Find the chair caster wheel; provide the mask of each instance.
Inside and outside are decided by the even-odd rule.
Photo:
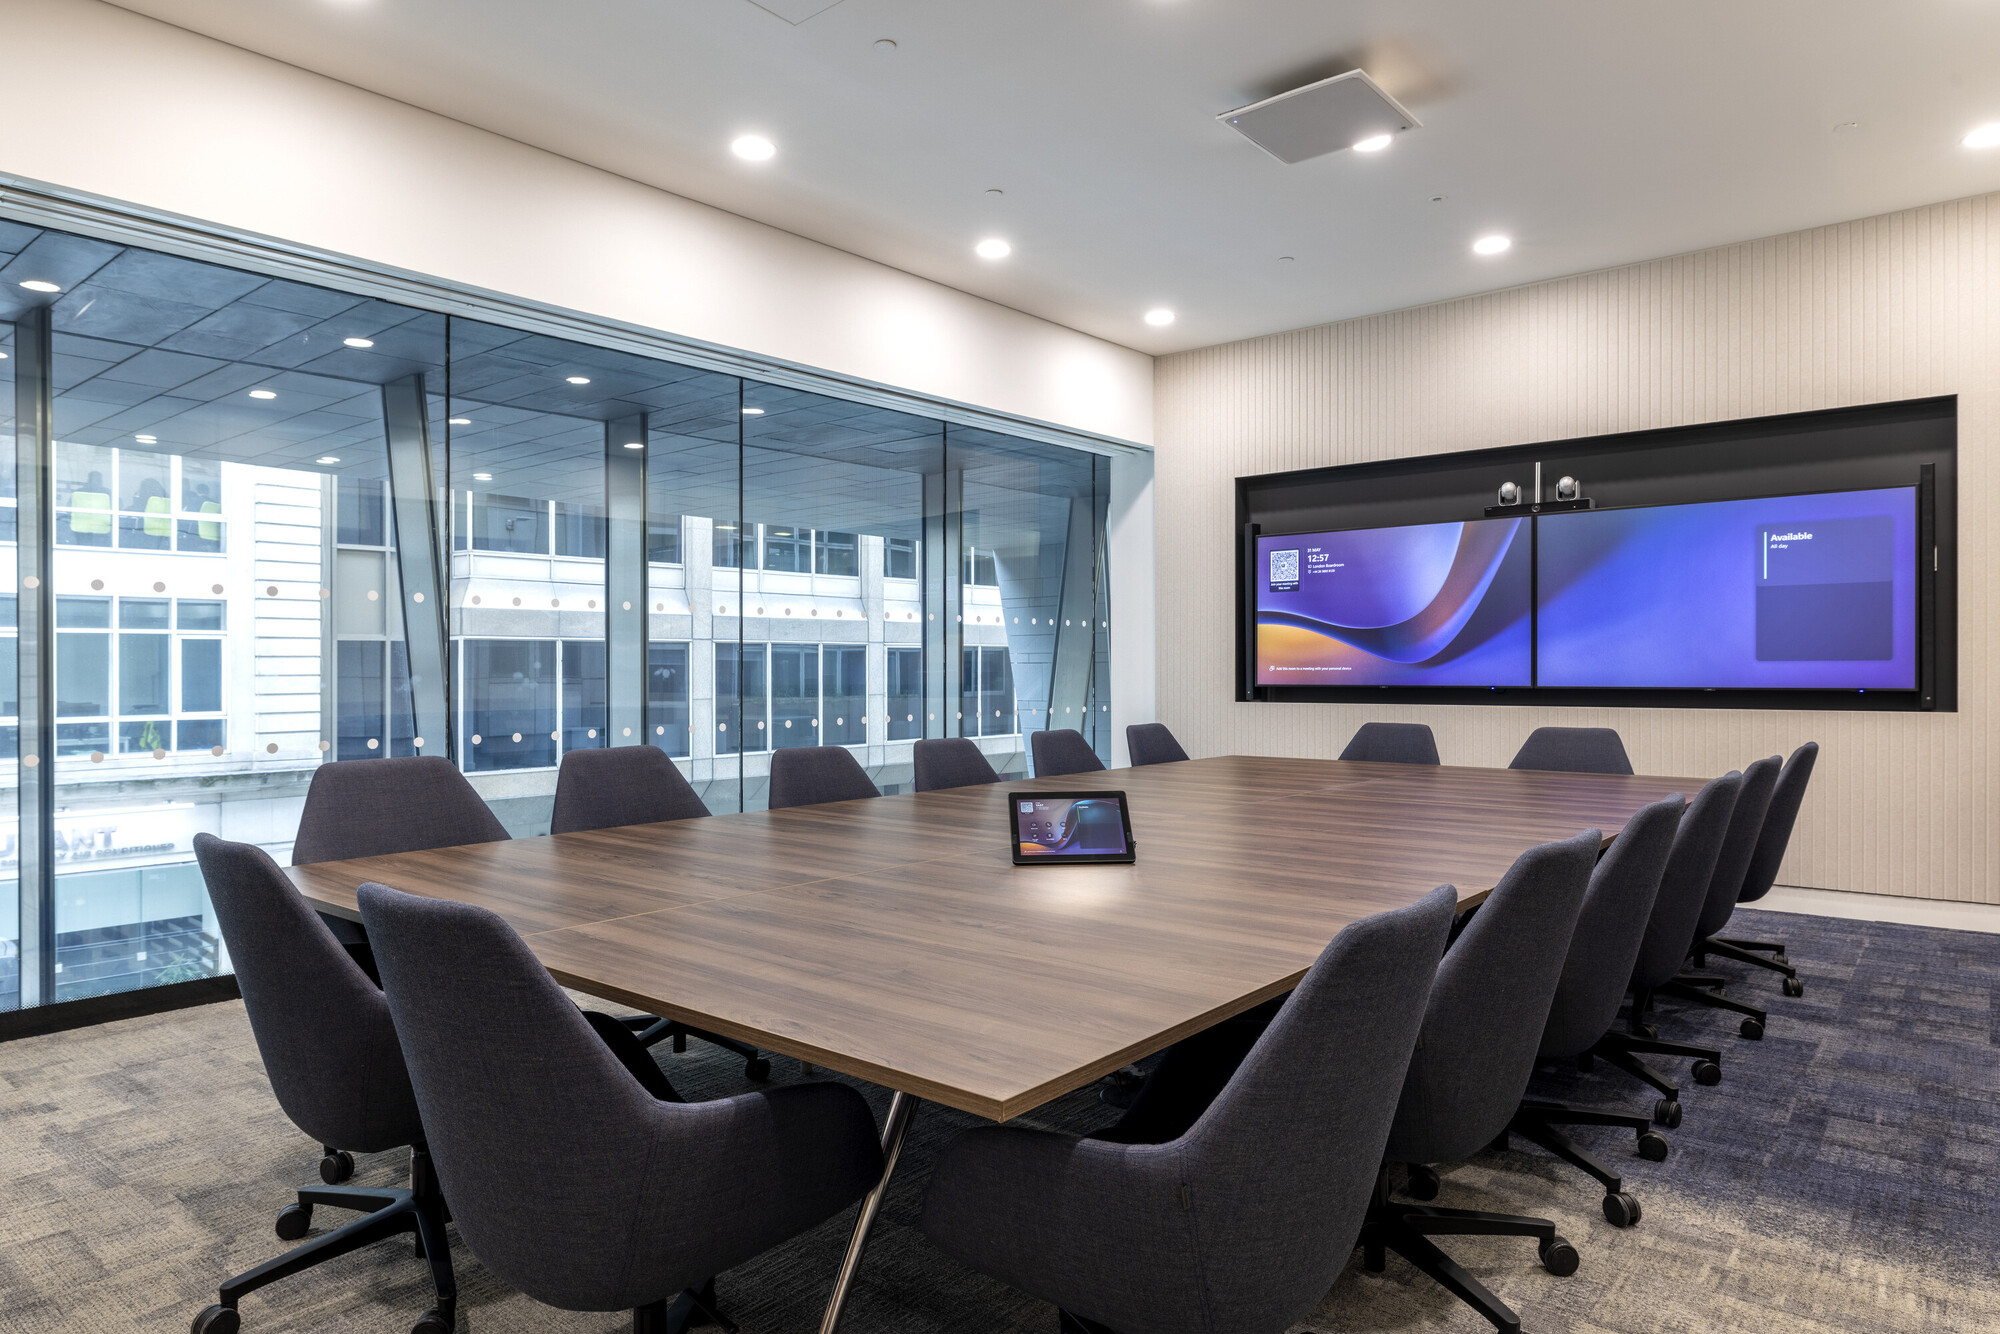
[[[1639,1201],[1631,1193],[1606,1194],[1602,1203],[1602,1211],[1607,1221],[1617,1228],[1624,1228],[1635,1225],[1642,1218],[1642,1210]],[[1573,1272],[1576,1264],[1572,1258],[1569,1272]]]
[[[195,1316],[190,1327],[191,1334],[236,1334],[240,1327],[240,1317],[236,1309],[215,1304],[204,1309]]]
[[[1783,981],[1782,988],[1783,992],[1786,996],[1795,998],[1803,996],[1805,988],[1801,980],[1794,977],[1788,977]]]
[[[1659,1035],[1657,1026],[1649,1024],[1640,1024],[1635,1030],[1636,1034],[1648,1040],[1657,1040]]]
[[[1557,1277],[1567,1277],[1573,1275],[1579,1267],[1580,1257],[1574,1247],[1564,1238],[1556,1236],[1539,1246],[1539,1254],[1541,1262],[1546,1271]],[[1607,1215],[1609,1210],[1607,1201]]]
[[[293,1242],[304,1238],[310,1230],[313,1210],[310,1205],[291,1204],[283,1208],[277,1216],[274,1230],[280,1240]]]
[[[426,1312],[413,1327],[411,1334],[453,1334],[456,1319],[435,1308]]]
[[[1763,1023],[1753,1018],[1745,1018],[1740,1027],[1740,1032],[1745,1039],[1756,1041],[1761,1040],[1764,1036],[1765,1031]]]
[[[1678,1128],[1682,1121],[1683,1111],[1681,1105],[1676,1099],[1663,1098],[1656,1101],[1652,1119],[1657,1124],[1670,1129]]]
[[[761,1057],[756,1057],[747,1061],[744,1068],[744,1075],[750,1080],[756,1082],[764,1082],[770,1078],[772,1068],[769,1059]]]
[[[1640,1156],[1649,1162],[1664,1162],[1669,1154],[1669,1144],[1665,1137],[1652,1130],[1640,1132],[1637,1141],[1637,1150]]]
[[[1422,1165],[1411,1165],[1408,1170],[1408,1179],[1405,1192],[1412,1198],[1421,1201],[1430,1201],[1436,1199],[1440,1191],[1440,1178],[1434,1170]]]
[[[319,1171],[323,1182],[328,1185],[338,1185],[350,1179],[354,1175],[355,1163],[352,1154],[343,1150],[336,1150],[327,1153],[321,1160]]]
[[[1695,1063],[1691,1070],[1696,1083],[1703,1086],[1713,1086],[1719,1084],[1721,1077],[1720,1065],[1712,1061],[1703,1060]]]

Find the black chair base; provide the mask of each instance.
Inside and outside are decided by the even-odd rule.
[[[1645,1021],[1652,1007],[1654,992],[1647,991],[1635,994],[1630,1009],[1627,1032],[1609,1032],[1592,1051],[1609,1058],[1617,1050],[1646,1054],[1684,1057],[1694,1061],[1691,1072],[1697,1084],[1711,1087],[1721,1080],[1720,1050],[1660,1039],[1656,1029]]]
[[[771,1068],[770,1061],[751,1045],[691,1028],[679,1022],[648,1015],[625,1016],[622,1022],[636,1033],[642,1046],[651,1047],[671,1038],[674,1053],[685,1053],[690,1036],[744,1058],[744,1075],[754,1082],[762,1082],[770,1078]]]
[[[632,1334],[682,1334],[687,1330],[701,1326],[717,1326],[727,1334],[735,1334],[737,1325],[721,1312],[715,1295],[715,1281],[712,1276],[700,1287],[685,1290],[670,1302],[665,1299],[633,1310]]]
[[[1630,1129],[1636,1133],[1636,1152],[1648,1161],[1663,1161],[1670,1150],[1666,1138],[1653,1129],[1650,1117],[1596,1110],[1537,1100],[1524,1100],[1508,1128],[1593,1177],[1604,1187],[1603,1214],[1614,1226],[1625,1227],[1638,1223],[1642,1212],[1638,1199],[1624,1189],[1622,1178],[1561,1132],[1557,1126],[1591,1125]]]
[[[1520,1316],[1428,1239],[1433,1236],[1456,1235],[1519,1236],[1536,1238],[1540,1260],[1549,1273],[1565,1278],[1577,1270],[1579,1258],[1573,1246],[1556,1232],[1554,1222],[1546,1219],[1395,1203],[1389,1197],[1389,1173],[1384,1169],[1358,1242],[1363,1250],[1366,1269],[1380,1273],[1386,1268],[1386,1253],[1392,1249],[1475,1310],[1506,1334],[1519,1334]]]
[[[194,1334],[234,1334],[241,1324],[237,1308],[243,1296],[324,1262],[394,1236],[415,1233],[417,1257],[428,1260],[436,1293],[436,1305],[419,1319],[412,1334],[450,1334],[455,1326],[456,1288],[445,1227],[450,1218],[428,1152],[420,1145],[411,1152],[411,1188],[370,1189],[341,1186],[311,1187],[298,1191],[297,1202],[280,1212],[276,1229],[281,1240],[297,1240],[310,1229],[312,1210],[318,1206],[360,1211],[365,1215],[221,1284],[218,1303],[197,1314],[190,1327]]]
[[[1084,1318],[1068,1311],[1059,1309],[1058,1334],[1118,1334],[1110,1328]]]
[[[1705,955],[1713,954],[1782,974],[1784,978],[1783,989],[1785,995],[1795,998],[1804,995],[1804,985],[1794,967],[1790,965],[1784,945],[1779,942],[1763,942],[1710,937],[1697,942],[1695,954],[1698,966],[1705,965]]]
[[[1705,1006],[1744,1015],[1739,1031],[1745,1039],[1754,1041],[1763,1039],[1768,1015],[1763,1009],[1730,999],[1719,994],[1720,979],[1693,977],[1684,979],[1678,978],[1663,984],[1657,989],[1657,993]]]

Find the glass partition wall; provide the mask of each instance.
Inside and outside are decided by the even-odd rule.
[[[573,748],[650,743],[668,752],[716,814],[764,806],[774,751],[823,743],[849,746],[886,793],[908,788],[915,739],[970,736],[1004,775],[1025,773],[1028,731],[1076,726],[1109,758],[1105,458],[700,368],[76,236],[0,221],[0,410],[13,451],[0,450],[0,684],[0,1010],[218,975],[230,969],[191,852],[197,831],[256,843],[286,863],[312,772],[320,763],[437,753],[460,766],[515,836],[545,834],[560,757]]]

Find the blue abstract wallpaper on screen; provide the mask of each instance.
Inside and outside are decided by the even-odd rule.
[[[1584,512],[1543,517],[1538,533],[1539,685],[1546,687],[1907,690],[1916,686],[1916,496],[1913,487]]]
[[[1527,520],[1511,518],[1258,538],[1256,684],[1272,686],[1369,686],[1378,685],[1527,686],[1531,679],[1531,554]]]

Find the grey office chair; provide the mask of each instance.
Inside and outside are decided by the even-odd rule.
[[[551,834],[558,834],[705,817],[711,814],[672,760],[655,745],[633,745],[568,751],[561,759],[551,817]]]
[[[1522,854],[1452,943],[1439,967],[1384,1154],[1386,1163],[1409,1165],[1409,1193],[1419,1199],[1435,1199],[1440,1182],[1428,1164],[1461,1160],[1486,1148],[1508,1128],[1529,1081],[1581,905],[1602,841],[1600,830],[1589,829],[1568,840],[1537,846]],[[1428,1238],[1437,1235],[1525,1236],[1537,1239],[1541,1262],[1550,1273],[1565,1277],[1576,1270],[1579,1256],[1550,1220],[1398,1203],[1390,1197],[1391,1172],[1384,1167],[1361,1239],[1366,1268],[1381,1273],[1392,1249],[1504,1330],[1519,1330],[1518,1316]]]
[[[1132,766],[1143,766],[1184,761],[1190,758],[1169,729],[1163,723],[1127,725],[1128,752]]]
[[[771,760],[768,808],[774,810],[881,796],[879,790],[849,750],[840,746],[783,748],[774,752]]]
[[[974,741],[966,738],[917,740],[913,745],[914,791],[923,792],[995,783],[1001,780]]]
[[[1689,959],[1697,969],[1705,965],[1706,941],[1724,928],[1733,913],[1762,829],[1782,766],[1782,759],[1775,755],[1751,763],[1743,772],[1743,781],[1693,940],[1689,944]],[[1648,1009],[1654,996],[1664,995],[1741,1015],[1740,1032],[1745,1039],[1759,1040],[1764,1036],[1768,1014],[1761,1008],[1722,996],[1727,979],[1717,975],[1685,971],[1657,987],[1646,999]]]
[[[552,835],[707,817],[710,813],[671,759],[655,745],[641,745],[568,751],[561,761],[551,818]],[[691,1036],[743,1058],[745,1076],[758,1082],[770,1077],[770,1062],[752,1046],[652,1015],[632,1015],[618,1021],[635,1034],[644,1048],[669,1040],[675,1052],[685,1052]]]
[[[1614,1025],[1647,927],[1686,802],[1678,793],[1636,811],[1598,863],[1592,874],[1540,1042],[1537,1060],[1573,1060],[1589,1052]],[[1560,1126],[1595,1126],[1631,1129],[1641,1158],[1663,1161],[1670,1146],[1652,1127],[1651,1117],[1598,1110],[1527,1098],[1516,1112],[1509,1129],[1595,1177],[1604,1187],[1603,1211],[1607,1221],[1620,1228],[1639,1221],[1641,1203],[1624,1188],[1621,1178],[1556,1128]]]
[[[1818,743],[1808,742],[1793,752],[1780,772],[1744,883],[1738,894],[1738,903],[1753,903],[1766,895],[1776,882],[1819,751]],[[1711,937],[1702,942],[1707,951],[1784,974],[1783,992],[1790,997],[1803,996],[1805,986],[1790,962],[1783,942]]]
[[[1531,733],[1508,767],[1515,769],[1630,775],[1634,771],[1618,732],[1609,728],[1543,727]]]
[[[1589,1052],[1655,1089],[1660,1095],[1654,1107],[1654,1121],[1672,1130],[1682,1119],[1679,1084],[1642,1059],[1648,1054],[1690,1060],[1695,1083],[1710,1087],[1721,1080],[1720,1050],[1666,1040],[1645,1019],[1645,1008],[1653,991],[1676,977],[1684,966],[1690,941],[1703,908],[1742,784],[1743,774],[1733,771],[1706,784],[1686,809],[1680,821],[1628,984],[1633,998],[1628,1030],[1608,1032]]]
[[[1113,1132],[1090,1139],[1004,1126],[971,1130],[946,1145],[926,1190],[920,1226],[935,1245],[966,1264],[1061,1307],[1063,1330],[1107,1334],[1280,1334],[1317,1306],[1351,1253],[1378,1169],[1380,1154],[1457,898],[1446,886],[1412,906],[1353,923],[1329,945],[1205,1109],[1168,1142],[1133,1142]]]
[[[1103,771],[1106,767],[1079,732],[1073,729],[1038,731],[1031,733],[1031,746],[1036,778]]]
[[[856,1090],[830,1082],[796,1085],[697,1104],[656,1097],[604,1044],[519,937],[495,915],[468,904],[422,899],[370,882],[358,894],[440,1180],[462,1239],[487,1268],[534,1299],[568,1311],[634,1310],[634,1334],[658,1334],[715,1311],[712,1277],[826,1220],[855,1201],[879,1180],[883,1163],[872,1115]]]
[[[425,1141],[425,1132],[384,996],[262,849],[200,833],[193,845],[236,975],[256,1043],[278,1104],[296,1127],[328,1146],[328,1155],[411,1149],[410,1188],[365,1189],[335,1185],[302,1189],[277,1217],[276,1232],[281,1240],[296,1241],[306,1236],[315,1207],[360,1211],[363,1216],[221,1284],[218,1302],[196,1315],[193,1334],[233,1334],[239,1327],[238,1302],[253,1291],[379,1240],[415,1232],[432,1271],[437,1303],[415,1326],[415,1334],[448,1334],[453,1328],[456,1294],[445,1226],[447,1217]]]
[[[1355,733],[1338,758],[1343,761],[1391,762],[1437,766],[1441,763],[1432,729],[1426,724],[1370,722],[1362,725]]]

